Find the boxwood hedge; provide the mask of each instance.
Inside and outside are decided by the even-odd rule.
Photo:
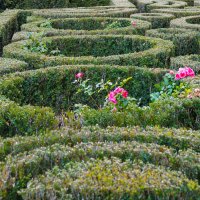
[[[145,20],[151,22],[152,26],[152,28],[160,28],[169,27],[170,23],[171,20],[175,18],[174,15],[162,13],[136,13],[138,14],[134,14],[130,16],[133,19],[138,19]]]
[[[172,28],[163,28],[161,29],[147,30],[146,33],[147,36],[152,37],[156,37],[168,40],[173,41],[173,42],[175,46],[175,53],[176,55],[180,55],[193,54],[199,52],[199,42],[200,34],[196,31],[188,31],[188,29]]]
[[[18,71],[26,71],[24,70],[28,69],[28,64],[22,61],[16,60],[17,59],[12,59],[4,58],[0,57],[0,74],[1,76],[5,74],[12,73]]]
[[[93,36],[57,36],[45,38],[41,40],[46,44],[49,53],[45,54],[33,52],[24,48],[25,43],[30,41],[21,41],[9,44],[8,46],[4,47],[4,57],[12,58],[16,58],[24,61],[28,63],[30,67],[35,68],[39,68],[43,67],[67,64],[101,64],[124,65],[146,66],[149,67],[167,67],[169,64],[169,58],[174,55],[174,46],[171,41],[167,41],[160,39],[155,38],[151,38],[135,35],[131,36],[111,35],[106,35],[100,36],[97,35]],[[53,50],[59,50],[63,56],[51,56],[48,54]]]
[[[175,19],[170,22],[170,26],[173,27],[183,28],[195,30],[199,31],[200,29],[200,15],[195,15],[197,16],[192,16],[179,18]]]
[[[105,18],[89,17],[87,18],[76,18],[58,19],[38,21],[22,25],[21,29],[22,31],[33,32],[44,32],[45,36],[66,35],[80,35],[84,35],[109,34],[125,34],[129,35],[134,34],[139,34],[144,35],[145,31],[151,27],[150,23],[145,21],[139,20],[133,20],[129,18]],[[49,23],[50,27],[45,27],[45,23]]]
[[[28,104],[53,107],[57,111],[64,109],[68,109],[72,108],[75,103],[80,103],[87,104],[94,107],[94,103],[88,98],[88,96],[81,93],[76,95],[77,89],[73,83],[75,78],[75,74],[80,71],[84,72],[86,77],[92,80],[92,84],[95,85],[103,78],[105,80],[110,80],[114,82],[116,81],[117,77],[126,78],[130,76],[134,78],[128,83],[126,87],[131,95],[137,98],[141,98],[142,103],[147,103],[149,100],[149,94],[153,85],[161,79],[166,70],[153,69],[141,68],[131,66],[127,68],[128,67],[111,66],[107,65],[103,66],[87,65],[89,66],[64,66],[54,67],[43,69],[12,74],[4,77],[1,81],[0,86],[0,93],[5,96],[14,101],[22,105]],[[96,100],[99,105],[104,102],[106,93],[102,93],[102,97],[97,99]]]
[[[164,0],[163,1],[157,0],[136,0],[138,1],[134,1],[137,6],[137,7],[139,10],[139,11],[144,13],[145,12],[149,12],[153,9],[160,8],[183,8],[188,5],[187,4],[187,3],[183,1]]]
[[[84,17],[130,17],[130,15],[137,12],[137,10],[136,8],[132,6],[128,7],[106,6],[96,6],[98,7],[88,8],[83,8],[59,9],[49,9],[33,10],[32,13],[33,15],[48,18],[70,18],[79,17],[77,18]]]
[[[72,163],[62,170],[56,167],[48,171],[43,175],[41,175],[30,181],[27,188],[18,193],[25,199],[35,199],[40,194],[40,198],[47,199],[49,193],[56,198],[63,197],[66,199],[75,199],[93,197],[97,199],[118,199],[119,195],[123,199],[167,199],[172,196],[177,199],[182,198],[187,199],[187,195],[197,200],[199,193],[199,187],[197,183],[188,179],[183,175],[178,172],[166,170],[164,167],[158,167],[148,164],[144,166],[128,161],[123,162],[119,159],[113,157],[112,159],[92,160],[92,159],[85,163]],[[160,178],[163,181],[159,181]]]
[[[45,0],[41,1],[37,0],[33,1],[27,0],[19,0],[21,1],[15,0],[3,0],[2,4],[3,8],[9,8],[14,9],[12,8],[23,9],[29,9],[54,8],[73,7],[78,7],[98,6],[110,5],[110,0]]]
[[[187,98],[185,99],[170,99],[160,100],[153,103],[146,107],[139,107],[136,105],[132,105],[127,111],[123,112],[110,112],[106,109],[100,110],[96,110],[88,108],[83,113],[83,120],[85,125],[95,125],[97,124],[103,127],[112,126],[119,126],[123,127],[137,125],[144,127],[149,125],[150,126],[159,125],[157,126],[172,127],[185,127],[195,129],[200,129],[200,99],[196,98],[192,99]]]
[[[171,59],[171,67],[177,69],[180,67],[189,66],[193,68],[199,75],[200,71],[200,55],[198,54],[193,54],[191,55],[180,56],[172,58]]]
[[[115,142],[119,143],[122,141],[137,141],[143,143],[152,143],[156,144],[163,145],[174,148],[178,152],[184,150],[191,149],[195,151],[200,153],[199,144],[200,146],[200,135],[199,131],[190,130],[182,129],[172,129],[156,127],[146,127],[145,129],[141,127],[110,127],[103,129],[98,126],[91,127],[84,127],[80,130],[78,129],[76,130],[68,127],[64,129],[51,131],[44,134],[28,136],[18,136],[7,138],[1,138],[0,147],[0,161],[5,161],[5,159],[9,154],[16,155],[23,152],[32,150],[41,146],[46,147],[50,145],[56,144],[64,144],[72,146],[82,142]]]
[[[150,12],[158,13],[161,13],[172,14],[177,18],[188,16],[200,15],[200,8],[196,7],[186,7],[182,9],[175,8],[163,9],[154,9]]]

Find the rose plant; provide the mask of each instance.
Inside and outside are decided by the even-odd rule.
[[[105,108],[106,107],[112,110],[112,111],[116,111],[120,110],[125,109],[130,101],[134,101],[136,99],[129,97],[128,96],[128,91],[123,88],[125,84],[133,78],[131,77],[127,77],[129,78],[120,81],[120,78],[114,83],[109,80],[105,82],[103,79],[98,83],[94,86],[90,83],[91,79],[87,79],[83,80],[84,76],[85,76],[83,72],[80,72],[75,75],[76,80],[73,83],[77,85],[77,89],[78,88],[76,93],[83,93],[88,96],[89,96],[92,102],[100,109],[103,107]],[[103,91],[109,94],[105,97],[105,101],[104,105],[97,105],[97,104],[94,97],[94,94],[97,99],[98,95],[102,95]],[[78,107],[79,110],[83,108],[84,106],[80,104],[76,104],[75,106]]]
[[[169,97],[173,97],[175,98],[179,97],[179,98],[183,97],[187,97],[188,95],[191,91],[191,89],[189,85],[184,79],[189,78],[193,78],[195,75],[193,69],[187,66],[183,68],[179,68],[178,72],[173,72],[175,71],[171,70],[167,73],[165,75],[162,82],[155,85],[155,88],[157,91],[153,93],[152,92],[150,96],[152,102],[157,100]]]

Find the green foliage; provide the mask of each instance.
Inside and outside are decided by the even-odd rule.
[[[41,32],[42,33],[30,33],[28,39],[30,40],[27,40],[24,44],[23,49],[26,50],[33,52],[46,53],[48,52],[47,41],[44,41],[43,39],[43,35],[45,35]]]
[[[188,95],[191,91],[191,89],[188,83],[183,81],[175,80],[174,73],[172,76],[170,73],[166,73],[164,77],[162,82],[155,85],[155,87],[157,91],[153,93],[150,94],[151,100],[152,102],[156,101],[160,99],[163,99],[171,97],[177,98],[179,97],[184,98],[182,97],[187,97]]]
[[[126,26],[130,26],[131,25],[130,21],[128,22],[127,20],[127,23],[123,23],[119,21],[116,21],[112,23],[107,25],[106,29],[111,29],[120,28]]]

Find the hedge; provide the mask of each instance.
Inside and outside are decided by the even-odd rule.
[[[194,6],[195,2],[195,0],[180,0],[181,1],[182,1],[186,2],[188,6]],[[179,0],[176,0],[178,1],[179,1]]]
[[[190,29],[198,31],[200,30],[200,15],[195,16],[184,17],[176,19],[175,19],[171,21],[170,26],[173,27],[183,28]]]
[[[150,12],[157,13],[162,13],[171,14],[175,16],[177,18],[189,16],[200,15],[200,8],[196,7],[186,7],[183,9],[172,8],[168,9],[154,9]]]
[[[32,12],[33,16],[38,16],[48,18],[73,18],[78,17],[76,18],[85,17],[130,17],[130,15],[137,12],[137,9],[131,6],[132,7],[126,7],[106,6],[101,6],[103,7],[84,8],[63,9],[49,9],[33,10]]]
[[[110,160],[106,159],[102,160],[90,160],[86,163],[72,163],[64,169],[60,169],[56,167],[42,175],[30,181],[27,188],[18,193],[25,199],[36,199],[40,193],[40,199],[48,199],[49,193],[56,198],[62,197],[66,199],[92,199],[95,195],[95,199],[118,199],[120,195],[120,199],[170,199],[171,197],[179,199],[184,198],[185,200],[189,196],[193,199],[198,199],[199,191],[199,185],[195,182],[188,179],[184,176],[177,172],[166,170],[162,167],[158,167],[148,164],[145,167],[140,164],[131,163],[130,161],[123,162],[115,157]],[[71,174],[72,171],[76,173]]]
[[[78,143],[85,142],[115,142],[119,143],[122,141],[137,141],[141,143],[153,143],[170,147],[174,148],[177,152],[183,150],[191,149],[195,151],[200,153],[200,148],[199,150],[200,142],[200,135],[199,131],[190,130],[182,129],[172,129],[156,127],[146,127],[145,129],[140,127],[123,128],[117,127],[108,127],[107,129],[103,129],[97,126],[92,127],[84,127],[80,130],[76,130],[67,128],[59,130],[49,132],[35,136],[17,136],[10,138],[0,138],[0,161],[4,161],[8,154],[16,155],[23,152],[32,150],[36,148],[43,147],[55,144],[63,144],[73,146]]]
[[[170,14],[156,13],[137,13],[139,14],[134,14],[130,16],[133,19],[138,19],[145,20],[151,22],[152,26],[152,28],[160,28],[169,27],[170,23],[171,20],[175,18],[174,16]]]
[[[80,103],[87,104],[94,107],[94,104],[87,95],[81,94],[76,94],[77,90],[76,86],[72,83],[75,79],[75,74],[80,71],[85,74],[85,79],[89,78],[92,80],[91,84],[95,85],[103,79],[106,80],[117,81],[117,77],[121,77],[121,80],[129,77],[133,77],[126,86],[130,94],[131,95],[137,98],[141,98],[141,103],[146,104],[149,100],[149,95],[154,84],[160,81],[162,77],[166,70],[152,69],[133,67],[134,66],[126,67],[112,66],[108,65],[102,66],[88,65],[90,66],[62,66],[43,69],[33,71],[29,71],[21,73],[12,74],[4,77],[0,82],[0,93],[4,95],[14,101],[20,104],[28,104],[44,106],[49,106],[53,108],[57,111],[69,109],[73,107],[75,103]],[[97,104],[100,105],[104,102],[107,93],[103,92],[98,99],[96,99]]]
[[[149,12],[153,9],[164,8],[183,8],[188,5],[187,4],[187,3],[183,1],[164,0],[163,1],[157,0],[136,0],[138,1],[134,1],[137,6],[137,8],[138,8],[140,12],[144,13],[145,12]]]
[[[154,3],[147,5],[147,11],[153,10],[153,9],[168,8],[183,8],[187,6],[187,3],[183,1],[179,1],[169,0],[165,1],[167,0],[163,1],[158,1]]]
[[[23,9],[33,9],[50,8],[54,8],[73,7],[80,7],[97,6],[103,6],[108,5],[110,4],[110,0],[70,0],[45,0],[41,1],[37,0],[33,1],[27,0],[20,0],[22,1],[14,0],[3,0],[2,5],[3,3],[3,8],[7,8],[14,9],[12,8]]]
[[[93,36],[57,36],[45,38],[41,39],[46,45],[48,49],[48,52],[58,49],[63,56],[51,56],[39,53],[34,52],[24,49],[25,41],[21,41],[9,44],[4,49],[4,57],[15,58],[27,62],[31,68],[37,68],[67,64],[100,64],[123,65],[129,65],[153,67],[165,67],[169,66],[169,58],[174,55],[174,46],[171,41],[167,41],[160,39],[155,38],[151,38],[135,35],[130,36],[112,35],[108,35],[100,36],[97,35]],[[32,41],[27,40],[28,43]]]
[[[160,100],[153,103],[146,107],[139,107],[135,105],[130,106],[129,110],[122,112],[111,112],[105,109],[99,110],[90,109],[86,109],[83,113],[83,121],[84,125],[95,125],[97,124],[102,127],[113,126],[117,126],[121,127],[132,126],[138,125],[143,127],[148,126],[154,126],[156,125],[164,127],[174,127],[178,128],[181,127],[185,127],[200,130],[200,98],[195,98],[193,99],[170,99]]]
[[[150,23],[145,21],[139,20],[134,20],[127,18],[95,18],[97,17],[90,18],[92,17],[88,18],[76,18],[58,19],[38,21],[22,25],[21,29],[23,30],[21,31],[32,32],[44,32],[45,37],[46,36],[65,35],[84,35],[111,34],[115,35],[120,34],[125,34],[130,35],[135,34],[144,35],[146,30],[150,29],[151,25]],[[52,27],[41,27],[46,23],[50,23]]]
[[[27,186],[27,182],[38,175],[43,173],[49,169],[51,169],[56,165],[62,168],[66,164],[70,162],[76,161],[81,162],[89,160],[91,158],[97,159],[101,159],[105,157],[110,158],[114,156],[124,160],[128,159],[134,161],[142,161],[145,163],[152,163],[156,165],[161,165],[167,167],[168,169],[180,171],[185,174],[189,177],[194,180],[198,178],[200,173],[199,154],[198,154],[191,150],[183,151],[179,154],[174,153],[174,150],[166,147],[153,144],[143,144],[136,142],[107,143],[106,143],[97,142],[99,143],[82,143],[77,145],[72,148],[68,146],[57,144],[47,147],[43,147],[27,152],[22,153],[15,156],[8,156],[5,162],[2,167],[2,172],[0,179],[2,186],[0,189],[0,197],[11,197],[11,195],[16,195],[16,191]]]
[[[27,11],[15,10],[7,10],[1,13],[0,14],[0,57],[2,53],[3,46],[8,44],[11,40],[13,33],[19,30],[21,25],[26,21],[26,17],[31,13]]]
[[[22,61],[21,61],[14,59],[4,58],[0,57],[0,74],[1,76],[6,74],[11,73],[18,71],[24,71],[28,68],[28,64]]]
[[[50,108],[47,108],[27,105],[22,107],[15,103],[4,98],[0,97],[0,128],[1,136],[5,137],[6,136],[10,136],[18,134],[20,135],[31,134],[38,134],[47,130],[48,129],[56,128],[56,126],[58,123],[55,117],[55,115]]]
[[[168,40],[173,41],[173,42],[175,46],[175,53],[176,55],[180,55],[193,54],[199,52],[199,41],[200,35],[198,32],[192,31],[188,31],[188,29],[172,28],[162,28],[164,29],[147,30],[146,32],[146,36],[160,38]]]
[[[171,58],[171,67],[177,69],[180,67],[189,66],[193,68],[196,72],[198,75],[200,72],[200,55],[196,54],[191,55],[179,56],[177,57]]]

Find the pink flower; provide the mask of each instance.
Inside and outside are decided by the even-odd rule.
[[[79,79],[84,77],[84,73],[82,72],[80,72],[76,74],[75,77],[75,78]]]
[[[195,73],[192,68],[188,67],[185,67],[185,70],[187,74],[187,76],[194,77],[195,75]]]
[[[115,97],[115,93],[112,91],[111,91],[108,96],[108,100],[111,102],[115,104],[117,104],[117,101]]]
[[[184,70],[183,70],[179,72],[179,75],[181,79],[185,78],[187,75],[186,71]]]
[[[128,93],[125,89],[122,93],[122,95],[125,99],[126,98],[128,97]]]
[[[179,74],[178,72],[175,76],[175,80],[177,80],[181,79]]]
[[[117,111],[117,108],[115,106],[112,111],[115,112]]]
[[[117,87],[114,91],[115,94],[120,94],[125,98],[129,97],[128,96],[128,92],[124,89],[120,87]]]
[[[173,70],[171,70],[168,72],[172,75],[174,75],[175,74]]]
[[[133,28],[134,27],[138,24],[134,21],[132,23]]]
[[[124,89],[120,87],[117,87],[114,91],[115,94],[122,93]]]

